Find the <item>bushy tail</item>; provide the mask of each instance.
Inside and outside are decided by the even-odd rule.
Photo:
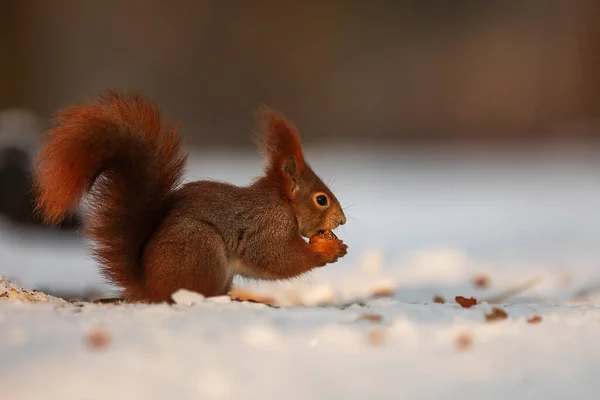
[[[68,216],[84,195],[89,192],[90,214],[85,222],[85,233],[95,243],[94,252],[107,278],[124,288],[126,295],[138,291],[143,281],[143,268],[141,261],[145,242],[168,211],[171,194],[180,183],[187,157],[181,152],[180,139],[175,125],[163,126],[158,108],[151,102],[135,94],[109,93],[80,105],[63,109],[55,119],[53,128],[48,131],[46,146],[39,155],[36,176],[37,210],[48,224],[56,224]]]

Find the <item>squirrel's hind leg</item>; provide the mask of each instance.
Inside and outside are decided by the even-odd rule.
[[[224,240],[212,225],[199,221],[184,218],[172,220],[167,220],[157,233],[156,237],[148,243],[144,257],[144,277],[143,294],[150,302],[164,301],[171,302],[171,294],[180,289],[185,289],[197,292],[207,297],[213,296],[226,295],[232,287],[233,271],[229,266]]]

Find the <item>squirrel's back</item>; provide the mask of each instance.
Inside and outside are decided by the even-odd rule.
[[[173,192],[179,184],[187,159],[181,151],[179,134],[175,125],[164,126],[158,108],[150,101],[134,94],[117,94],[109,91],[106,95],[60,111],[46,137],[46,145],[38,158],[36,185],[38,199],[37,208],[47,223],[55,224],[64,219],[79,202],[83,195],[89,192],[90,214],[85,225],[85,233],[94,243],[94,253],[108,278],[124,288],[126,297],[136,297],[134,292],[139,291],[143,273],[141,261],[144,244],[170,208]]]

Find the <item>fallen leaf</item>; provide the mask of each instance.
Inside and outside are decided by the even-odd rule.
[[[479,289],[485,289],[489,287],[490,285],[490,280],[489,276],[485,275],[479,275],[475,277],[474,277],[472,282],[473,286]]]
[[[527,323],[532,324],[538,324],[542,322],[542,317],[537,315],[536,315],[527,319]]]
[[[508,318],[508,314],[504,310],[497,308],[493,308],[491,312],[492,313],[486,314],[485,319],[486,322],[491,322],[496,321],[503,320]]]
[[[458,350],[463,351],[469,348],[473,345],[473,338],[471,334],[465,332],[458,335],[456,339],[455,345]]]
[[[394,289],[390,287],[378,287],[380,288],[375,288],[372,292],[372,296],[376,298],[388,297],[392,297],[395,293]]]
[[[111,339],[111,335],[107,330],[103,329],[97,328],[88,333],[86,340],[88,347],[93,350],[99,350],[104,348],[110,343]]]
[[[476,299],[472,297],[470,298],[466,298],[462,296],[455,296],[455,301],[464,308],[470,308],[476,305],[477,304],[477,300]]]
[[[433,301],[434,303],[443,304],[447,301],[443,298],[444,297],[437,295],[439,296],[434,296]]]
[[[246,290],[234,289],[227,294],[232,298],[232,300],[244,302],[261,303],[270,306],[276,307],[277,304],[274,298],[268,296],[262,295]]]
[[[383,329],[379,328],[378,329],[374,329],[370,331],[367,337],[367,339],[368,343],[372,346],[379,346],[383,345],[386,339],[386,333]]]
[[[362,320],[371,322],[376,323],[381,323],[383,320],[383,316],[379,314],[373,313],[362,313],[358,318],[359,321]]]

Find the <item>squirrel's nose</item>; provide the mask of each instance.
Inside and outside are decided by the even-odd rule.
[[[339,221],[340,226],[341,225],[344,225],[346,223],[346,219],[345,215],[342,215]]]

